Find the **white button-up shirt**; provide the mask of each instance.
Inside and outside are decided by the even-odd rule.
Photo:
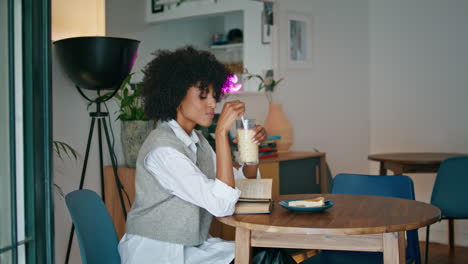
[[[182,199],[205,209],[215,216],[223,216],[232,215],[237,201],[240,195],[240,191],[227,185],[218,179],[208,179],[188,157],[171,147],[160,147],[148,153],[143,164],[166,190]],[[122,264],[152,264],[156,263],[179,264],[197,264],[201,263],[228,264],[234,259],[234,243],[217,238],[209,238],[200,246],[188,246],[150,239],[139,235],[125,234],[118,245]],[[179,139],[195,153],[197,149],[196,143],[200,140],[193,130],[189,136],[175,120],[170,120],[169,125]],[[233,169],[235,178],[245,178],[241,170]],[[216,172],[216,155],[210,147],[213,158]]]

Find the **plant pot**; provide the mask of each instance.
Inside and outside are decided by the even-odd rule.
[[[136,167],[136,162],[139,150],[146,138],[153,128],[153,121],[143,121],[138,120],[134,121],[121,121],[121,137],[122,147],[124,155],[126,165],[131,168]]]
[[[264,126],[269,136],[281,136],[281,139],[277,140],[277,148],[278,152],[288,152],[293,142],[293,129],[291,124],[284,113],[282,108],[282,104],[269,104],[269,111],[266,118]]]

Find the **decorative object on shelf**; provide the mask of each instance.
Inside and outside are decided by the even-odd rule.
[[[110,158],[114,172],[116,186],[120,201],[122,211],[125,219],[127,215],[122,193],[124,190],[117,173],[117,162],[113,147],[111,142],[107,125],[105,118],[110,114],[101,110],[101,105],[115,95],[131,70],[135,61],[137,53],[137,49],[140,41],[126,38],[104,37],[76,37],[61,40],[54,42],[58,58],[60,63],[69,77],[74,83],[80,95],[88,101],[95,105],[96,111],[90,112],[91,122],[83,166],[80,180],[79,189],[83,188],[89,154],[94,130],[94,126],[97,120],[101,187],[101,196],[105,197],[102,142],[102,128],[104,128],[104,133],[108,148]],[[65,263],[68,263],[74,231],[74,225],[70,231]],[[98,94],[96,99],[91,99],[84,93],[82,89],[94,91]],[[111,95],[104,99],[100,96],[102,90],[113,90]]]
[[[211,39],[212,45],[224,45],[228,43],[227,38],[224,34],[216,33],[214,35],[213,33]]]
[[[241,29],[236,28],[234,29],[229,30],[227,35],[227,39],[230,44],[237,43],[243,43],[243,33]]]
[[[274,78],[274,74],[272,69],[267,70],[264,77],[260,75],[256,74],[251,74],[246,69],[246,76],[245,74],[246,81],[255,78],[259,80],[258,91],[264,90],[269,103],[269,110],[265,121],[264,126],[267,131],[269,135],[274,135],[281,136],[277,143],[277,148],[278,152],[284,152],[288,151],[291,146],[293,142],[293,129],[291,124],[283,111],[281,104],[273,104],[273,98],[272,94],[277,85],[284,79],[282,78],[275,80]]]
[[[262,42],[262,44],[270,44],[272,36],[271,35],[271,27],[273,24],[273,3],[269,2],[264,2],[264,6],[261,17],[262,21],[261,26],[261,30],[262,38],[261,36]]]
[[[164,4],[159,4],[160,0],[151,0],[151,11],[153,14],[156,13],[164,12]]]
[[[293,143],[293,128],[290,122],[283,111],[282,104],[269,104],[269,109],[264,125],[265,128],[270,135],[277,135],[282,137],[277,141],[277,152],[287,152],[290,148]]]
[[[245,69],[245,76],[244,74],[245,81],[247,81],[253,78],[256,78],[259,82],[258,87],[258,91],[260,91],[264,90],[266,96],[270,105],[271,104],[273,103],[273,97],[272,95],[276,86],[284,79],[282,78],[281,78],[277,80],[274,79],[274,73],[272,69],[267,70],[264,77],[258,74],[253,74],[249,73],[247,69]]]

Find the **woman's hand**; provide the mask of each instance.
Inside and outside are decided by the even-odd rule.
[[[245,110],[245,104],[239,100],[235,100],[235,101],[226,102],[223,107],[222,111],[219,117],[216,128],[216,133],[220,133],[225,134],[230,130],[234,123],[237,118],[244,114]]]
[[[264,142],[268,137],[266,130],[263,126],[259,125],[256,125],[253,129],[255,132],[254,137],[253,135],[252,141],[256,143],[258,145],[262,142]],[[237,138],[232,141],[237,144],[238,143],[238,139]]]
[[[260,125],[256,125],[253,130],[255,131],[254,138],[253,136],[253,141],[258,145],[262,142],[266,140],[268,136],[267,135],[266,129],[262,126]]]

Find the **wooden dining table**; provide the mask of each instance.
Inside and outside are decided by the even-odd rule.
[[[400,175],[404,173],[436,173],[442,161],[448,158],[458,156],[465,156],[468,154],[456,153],[434,152],[398,152],[396,153],[378,153],[369,155],[367,159],[379,162],[380,166],[379,175],[387,175],[387,170],[391,170],[396,175]]]
[[[339,194],[302,194],[298,195],[283,195],[275,197],[272,212],[267,214],[235,215],[217,218],[221,222],[236,228],[235,247],[235,264],[246,264],[251,263],[251,247],[257,247],[340,250],[383,252],[384,264],[390,264],[405,263],[405,231],[415,229],[433,224],[440,219],[441,213],[439,209],[432,205],[418,201],[395,198],[375,196]],[[291,211],[279,205],[279,201],[291,199],[311,198],[323,195],[326,200],[333,201],[334,206],[322,212],[301,212]]]

